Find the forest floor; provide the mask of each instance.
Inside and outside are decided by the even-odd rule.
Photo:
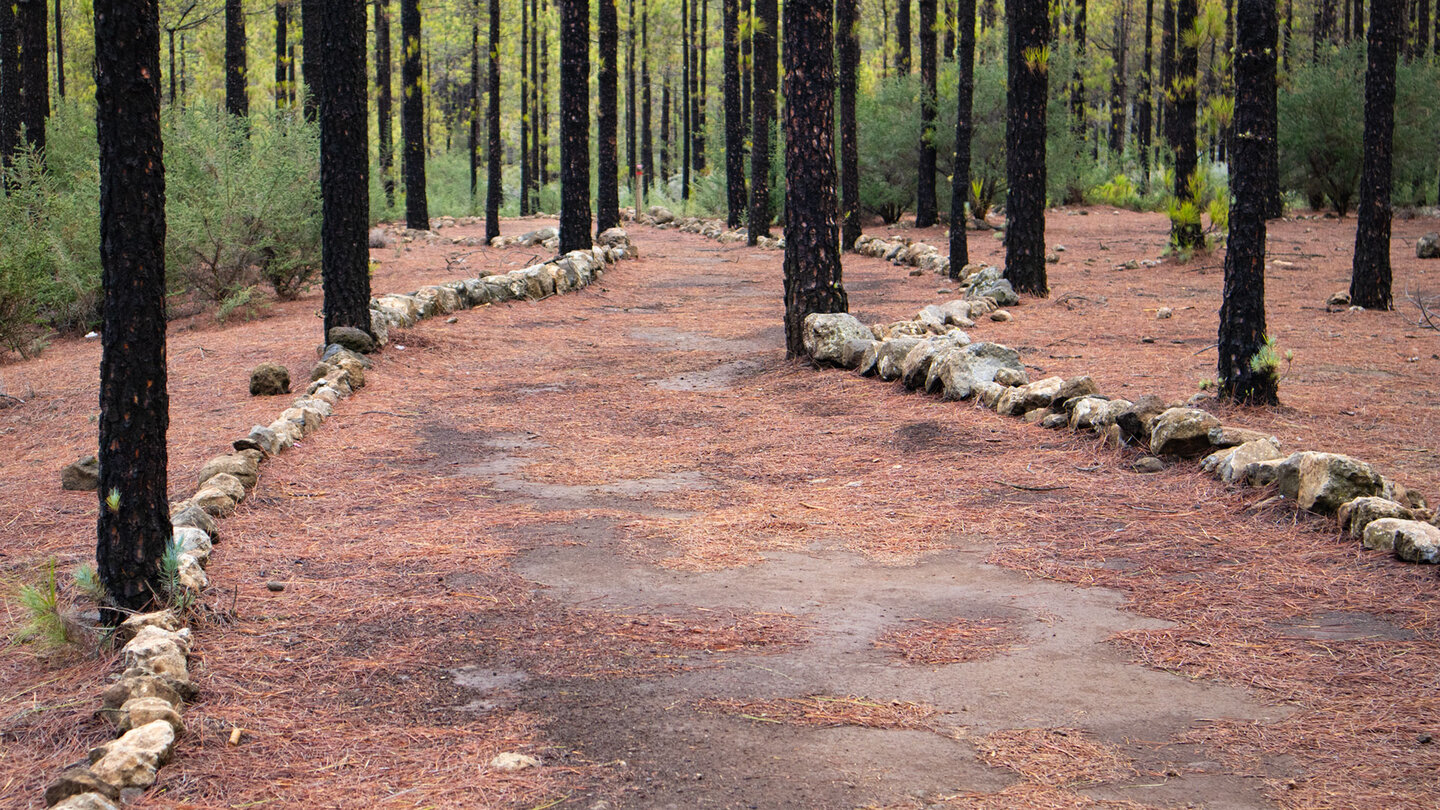
[[[783,357],[781,255],[638,226],[631,233],[641,253],[580,294],[464,311],[394,335],[361,389],[312,438],[263,466],[258,488],[221,527],[191,666],[201,690],[172,763],[136,807],[561,807],[1428,808],[1440,805],[1436,573],[1341,541],[1331,521],[1260,503],[1268,493],[1224,487],[1185,462],[1146,476],[1129,469],[1138,452],[1102,448],[1093,436],[1051,430]],[[1414,260],[1413,241],[1436,221],[1396,221],[1396,313],[1325,312],[1325,297],[1346,285],[1353,221],[1301,220],[1273,224],[1267,308],[1285,364],[1279,409],[1217,410],[1227,420],[1276,433],[1288,448],[1351,452],[1434,500],[1440,499],[1440,332],[1419,328],[1403,292],[1440,291],[1440,265]],[[1167,228],[1162,215],[1052,210],[1048,243],[1064,245],[1047,300],[1026,299],[1009,322],[981,321],[970,334],[1019,347],[1035,376],[1090,373],[1105,393],[1186,398],[1212,376],[1222,254],[1117,271],[1160,254]],[[93,553],[95,494],[59,491],[59,467],[94,450],[99,344],[63,340],[36,359],[0,367],[0,382],[26,404],[0,411],[0,588],[35,579],[54,558],[63,575]],[[247,396],[248,368],[272,359],[306,380],[320,329],[318,290],[245,323],[200,316],[170,325],[171,492],[187,495],[199,466],[289,401]],[[37,806],[46,781],[111,733],[92,713],[114,654],[37,657],[15,645],[0,653],[0,806]],[[945,280],[863,257],[844,257],[851,310],[867,322],[892,321],[950,297]],[[416,247],[373,251],[377,294],[471,275],[445,258],[508,271],[539,257],[533,250]],[[488,766],[498,752],[533,754],[541,766],[509,772]],[[998,262],[1001,243],[977,233],[971,255]],[[0,631],[9,636],[21,618],[7,600]],[[507,235],[548,223],[506,221]],[[941,232],[907,232],[943,248]]]

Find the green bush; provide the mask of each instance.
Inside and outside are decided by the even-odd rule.
[[[982,218],[995,205],[1003,200],[1006,183],[1005,156],[1005,92],[1006,70],[1003,60],[986,60],[975,65],[972,113],[971,164],[970,168],[972,184],[969,202],[972,215]],[[937,166],[942,176],[937,184],[940,209],[949,212],[951,204],[951,180],[954,170],[955,131],[958,107],[956,102],[957,68],[949,63],[940,73],[938,80],[937,128],[936,132]],[[862,144],[867,134],[861,130]],[[914,184],[913,169],[909,183]]]
[[[916,190],[916,172],[921,131],[919,96],[921,88],[917,75],[877,80],[872,93],[858,95],[856,103],[860,202],[863,211],[880,216],[887,223],[893,223],[914,206]],[[946,154],[953,154],[954,103],[952,94],[949,138],[952,148]]]
[[[263,279],[283,299],[294,298],[309,287],[320,268],[320,207],[317,128],[299,117],[253,114],[248,125],[216,110],[188,109],[167,119],[165,153],[167,180],[167,272],[173,288],[192,289],[209,301],[221,302]]]

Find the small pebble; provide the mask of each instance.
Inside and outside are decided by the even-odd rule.
[[[1173,312],[1171,308],[1167,307],[1161,307],[1156,312],[1155,316],[1157,320],[1169,319],[1173,316]]]
[[[1152,344],[1156,342],[1154,337],[1142,337],[1141,342],[1148,344]]]
[[[913,277],[917,277],[923,275],[923,270],[917,268],[910,271],[909,275]]]
[[[992,312],[989,317],[992,321],[999,322],[1007,322],[1012,320],[1013,316],[1007,311],[1002,309]]]
[[[453,324],[458,323],[458,317],[451,317],[446,319],[446,324]]]
[[[1160,459],[1153,456],[1144,456],[1136,461],[1133,466],[1134,470],[1139,473],[1155,473],[1165,470],[1165,463]]]
[[[272,592],[281,592],[285,590],[285,585],[283,582],[275,581],[269,581],[265,584],[267,589]]]

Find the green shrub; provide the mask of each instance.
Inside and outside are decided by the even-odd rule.
[[[887,223],[893,223],[914,206],[916,190],[916,171],[921,130],[919,100],[921,87],[917,75],[877,80],[871,93],[859,94],[856,103],[860,202],[863,211],[880,216]],[[952,148],[945,152],[953,156],[954,106],[952,93],[949,139]]]

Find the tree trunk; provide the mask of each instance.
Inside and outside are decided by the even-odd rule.
[[[471,27],[471,64],[470,101],[468,110],[470,190],[472,210],[478,197],[480,150],[480,109],[482,94],[481,87],[480,44],[480,0],[473,0]]]
[[[321,26],[320,18],[324,10],[324,0],[300,0],[302,23],[302,72],[306,91],[303,102],[303,110],[306,121],[316,121],[318,113],[318,73],[322,59],[323,40],[320,34]]]
[[[787,357],[804,357],[803,324],[810,313],[846,312],[849,304],[843,286],[839,244],[835,157],[833,145],[833,109],[835,86],[832,57],[831,3],[827,0],[787,0],[784,10],[786,188],[784,279]]]
[[[921,97],[921,112],[922,126],[918,162],[916,227],[922,228],[934,225],[937,220],[936,179],[936,151],[934,146],[937,90],[936,0],[919,0]]]
[[[752,45],[754,14],[751,0],[740,0],[745,33],[741,38],[740,65],[742,96],[742,121],[746,125],[747,138],[752,117],[753,64],[752,59]]]
[[[744,219],[746,203],[744,138],[745,130],[742,116],[739,59],[739,0],[723,0],[723,66],[725,130],[725,157],[727,196],[727,226],[732,229],[740,227]]]
[[[275,6],[275,18],[274,91],[274,103],[277,111],[284,111],[288,102],[288,93],[286,87],[286,60],[288,29],[289,7],[286,2],[277,2]]]
[[[639,156],[637,152],[637,92],[635,26],[635,0],[629,0],[628,6],[627,45],[626,135],[628,168],[625,184],[631,189],[633,207],[637,198]]]
[[[672,106],[670,94],[670,75],[667,67],[662,80],[660,123],[659,165],[662,182],[668,189],[671,166],[670,154],[671,134],[671,114]]]
[[[49,113],[49,90],[47,5],[44,0],[17,0],[15,7],[19,29],[21,55],[19,60],[23,93],[22,121],[26,139],[38,155],[43,155],[46,144],[46,124]]]
[[[406,190],[406,219],[408,228],[416,230],[429,230],[425,156],[425,139],[424,124],[425,108],[421,46],[422,19],[418,0],[401,0],[400,7],[403,50],[402,73],[402,138],[403,142],[402,165]]]
[[[560,0],[560,132],[561,200],[559,237],[561,254],[591,248],[590,230],[589,109],[589,13],[588,0]]]
[[[12,3],[0,2],[0,160],[7,169],[12,163],[13,157],[20,140],[22,96],[22,84],[19,66],[19,35],[15,13],[16,6]]]
[[[966,204],[969,198],[971,186],[970,172],[973,125],[973,77],[975,42],[975,0],[957,0],[957,17],[960,37],[957,58],[957,121],[952,179],[952,193],[950,221],[949,257],[950,261],[949,278],[960,281],[962,268],[969,263]]]
[[[618,74],[617,67],[618,45],[618,23],[614,0],[598,0],[598,57],[600,63],[598,67],[597,164],[598,181],[597,185],[596,218],[597,233],[619,225],[617,117]]]
[[[389,0],[375,0],[374,12],[375,18],[375,62],[378,146],[379,154],[378,161],[387,208],[393,209],[395,202],[395,181],[393,169],[392,110],[392,70],[389,10]]]
[[[1403,0],[1372,0],[1370,26],[1367,41],[1367,65],[1365,81],[1365,116],[1362,169],[1357,210],[1357,225],[1350,291],[1352,304],[1371,309],[1388,310],[1392,308],[1392,274],[1390,260],[1392,209],[1391,204],[1394,115],[1398,42],[1402,29]]]
[[[1263,166],[1261,191],[1267,220],[1283,216],[1284,209],[1279,177],[1278,144],[1278,84],[1275,65],[1272,61],[1265,64],[1270,76],[1260,87],[1265,114],[1258,122],[1263,128],[1261,143],[1265,150]],[[1269,14],[1278,33],[1278,19],[1273,9]]]
[[[860,56],[860,40],[859,36],[860,6],[859,0],[836,0],[836,19],[839,66],[838,80],[839,90],[841,155],[840,159],[842,204],[841,247],[844,251],[851,250],[862,231],[859,196],[857,120],[856,102]]]
[[[1174,195],[1177,205],[1194,208],[1195,204],[1191,182],[1197,168],[1196,135],[1198,57],[1196,43],[1190,36],[1180,36],[1178,40],[1175,78],[1172,87],[1174,120],[1172,129],[1173,134]],[[1171,241],[1180,249],[1200,248],[1204,244],[1199,212],[1197,208],[1172,218]],[[1179,0],[1176,4],[1176,29],[1181,32],[1189,31],[1195,26],[1196,0]]]
[[[754,64],[755,70],[753,108],[750,200],[748,223],[748,244],[755,245],[760,236],[769,236],[771,219],[769,175],[772,152],[771,133],[774,120],[777,67],[775,34],[778,27],[778,12],[776,0],[753,0],[757,19],[753,36]]]
[[[1073,25],[1073,34],[1075,59],[1070,91],[1070,110],[1072,118],[1072,129],[1080,138],[1084,139],[1086,118],[1085,105],[1085,90],[1082,69],[1085,61],[1087,45],[1087,0],[1076,0]]]
[[[896,39],[896,69],[899,76],[908,76],[911,71],[912,63],[911,0],[897,0],[897,8],[895,17]]]
[[[682,59],[680,123],[681,130],[678,134],[682,149],[681,184],[681,194],[682,200],[688,201],[690,196],[692,160],[692,80],[694,67],[693,58],[692,26],[688,14],[689,4],[693,0],[681,0],[680,21],[682,31],[681,41]]]
[[[502,200],[502,147],[500,123],[501,113],[500,59],[499,55],[501,30],[500,0],[489,0],[489,69],[487,185],[486,222],[486,243],[500,235],[499,217]]]
[[[320,115],[324,323],[326,339],[334,327],[352,327],[371,333],[368,236],[369,218],[369,168],[367,86],[365,66],[366,20],[364,0],[328,0],[324,5],[322,28],[325,47],[320,68]]]
[[[538,116],[537,125],[537,168],[535,174],[537,188],[549,183],[551,178],[549,171],[549,110],[548,106],[550,97],[548,90],[549,48],[548,22],[549,0],[545,2],[544,10],[548,26],[539,28],[539,69],[538,80],[536,84]]]
[[[1235,84],[1235,113],[1230,175],[1232,198],[1224,271],[1224,289],[1219,321],[1217,378],[1221,395],[1238,403],[1277,404],[1275,371],[1254,361],[1267,342],[1264,300],[1266,233],[1264,202],[1262,194],[1265,154],[1263,127],[1260,121],[1266,114],[1263,84],[1274,79],[1276,32],[1273,0],[1239,0],[1234,68]]]
[[[1006,3],[1008,84],[1006,127],[1006,166],[1009,191],[1007,200],[1006,263],[1004,274],[1016,291],[1043,297],[1049,294],[1044,261],[1046,185],[1045,141],[1048,82],[1048,44],[1050,40],[1048,5],[1044,0],[1010,0]]]
[[[1138,96],[1137,133],[1142,171],[1141,184],[1142,194],[1148,194],[1150,189],[1151,155],[1153,124],[1153,81],[1153,32],[1154,0],[1145,0],[1145,39],[1143,65]]]
[[[700,58],[703,52],[700,48],[698,35],[699,17],[698,4],[704,0],[689,0],[690,42],[691,55],[690,60],[689,94],[690,108],[687,134],[690,140],[690,157],[692,173],[692,179],[698,176],[704,169],[704,147],[702,101],[703,85],[700,78]]]
[[[63,100],[66,95],[66,83],[64,57],[63,18],[61,0],[55,0],[54,7],[54,37],[55,59],[56,87],[57,96]]]
[[[540,70],[539,45],[542,26],[540,21],[538,0],[531,0],[530,53],[531,87],[531,116],[530,121],[531,155],[532,165],[530,176],[532,187],[532,210],[538,209],[542,169],[543,162],[541,158],[542,146],[540,142],[540,121],[543,116],[542,109],[542,90],[540,86]]]
[[[110,626],[149,606],[159,589],[159,564],[171,539],[167,485],[167,447],[168,411],[165,304],[165,184],[160,116],[158,3],[154,0],[94,0],[97,139],[99,146],[100,194],[99,207],[103,302],[102,351],[100,370],[99,458],[100,462],[96,557],[99,577],[113,603],[103,617]]]
[[[639,167],[643,173],[640,177],[643,193],[648,193],[651,188],[655,171],[652,117],[652,81],[649,66],[648,31],[648,0],[642,3],[641,81],[643,94],[641,116],[641,145],[642,155]],[[641,213],[637,199],[636,208],[637,216]]]
[[[952,62],[955,58],[956,35],[955,4],[950,0],[946,0],[944,7],[944,28],[943,49],[942,53],[945,60]]]
[[[241,0],[226,0],[224,16],[225,30],[225,104],[227,113],[242,119],[248,117],[247,62],[244,12]]]
[[[1115,66],[1112,76],[1110,110],[1109,148],[1113,155],[1123,156],[1126,127],[1126,101],[1128,96],[1127,77],[1128,38],[1129,34],[1128,0],[1124,1],[1116,15],[1114,52]]]
[[[530,22],[528,15],[528,3],[524,0],[520,0],[521,19],[520,56],[520,136],[519,140],[520,184],[519,215],[523,217],[532,213],[531,202],[531,176],[532,166],[530,137],[531,99],[529,60]]]
[[[1174,105],[1172,97],[1176,71],[1175,0],[1164,0],[1162,15],[1161,56],[1161,86],[1160,129],[1165,149],[1173,153],[1175,138],[1173,126],[1174,116]]]
[[[696,128],[698,139],[698,146],[696,150],[696,167],[697,173],[705,174],[707,166],[706,143],[706,130],[708,79],[708,0],[699,0],[701,7],[701,13],[699,57],[699,91],[697,95],[698,113]]]

